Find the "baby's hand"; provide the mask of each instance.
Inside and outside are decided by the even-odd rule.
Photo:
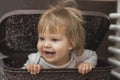
[[[40,72],[41,68],[42,67],[38,64],[28,64],[30,65],[26,65],[26,68],[29,73],[30,71],[30,74],[34,74],[35,75]]]
[[[93,66],[92,64],[86,62],[82,62],[84,63],[81,63],[78,65],[78,69],[79,73],[84,74],[90,72],[92,70]]]

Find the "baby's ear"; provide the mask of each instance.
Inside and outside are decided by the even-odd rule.
[[[71,47],[70,45],[68,49],[70,50],[74,49],[73,48],[72,44]]]
[[[69,46],[69,50],[72,50],[71,46],[70,48]]]

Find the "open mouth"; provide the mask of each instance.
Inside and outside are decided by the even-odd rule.
[[[55,54],[55,52],[51,52],[45,51],[45,55],[50,58],[54,56]]]

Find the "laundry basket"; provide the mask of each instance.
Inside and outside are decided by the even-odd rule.
[[[0,19],[0,50],[4,55],[8,56],[7,58],[3,59],[4,64],[3,68],[5,79],[6,80],[109,80],[110,78],[110,73],[112,66],[105,62],[99,59],[98,58],[98,63],[96,68],[95,68],[90,72],[84,75],[78,73],[77,69],[42,69],[42,70],[39,74],[35,75],[32,75],[25,70],[26,69],[21,69],[21,68],[26,61],[27,59],[28,54],[32,53],[37,51],[36,47],[38,35],[37,34],[37,24],[40,17],[45,11],[46,10],[16,10],[18,11],[13,11],[6,14]],[[110,23],[108,16],[103,13],[99,12],[87,11],[83,11],[84,13],[83,15],[85,20],[84,27],[87,33],[86,34],[87,40],[86,38],[86,43],[85,47],[86,49],[95,50],[97,49],[100,43],[104,37],[109,27]],[[105,53],[103,54],[108,54],[106,53]]]

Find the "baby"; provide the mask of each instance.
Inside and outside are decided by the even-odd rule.
[[[70,68],[77,68],[79,72],[79,73],[84,74],[90,72],[97,64],[97,55],[95,51],[84,49],[85,41],[85,31],[82,25],[83,25],[83,21],[82,12],[75,7],[76,3],[74,0],[60,0],[59,4],[52,7],[45,12],[41,17],[38,24],[38,41],[37,46],[38,52],[30,54],[27,61],[24,65],[24,66],[27,70],[29,72],[32,74],[36,74],[40,72],[41,69],[53,69]]]

